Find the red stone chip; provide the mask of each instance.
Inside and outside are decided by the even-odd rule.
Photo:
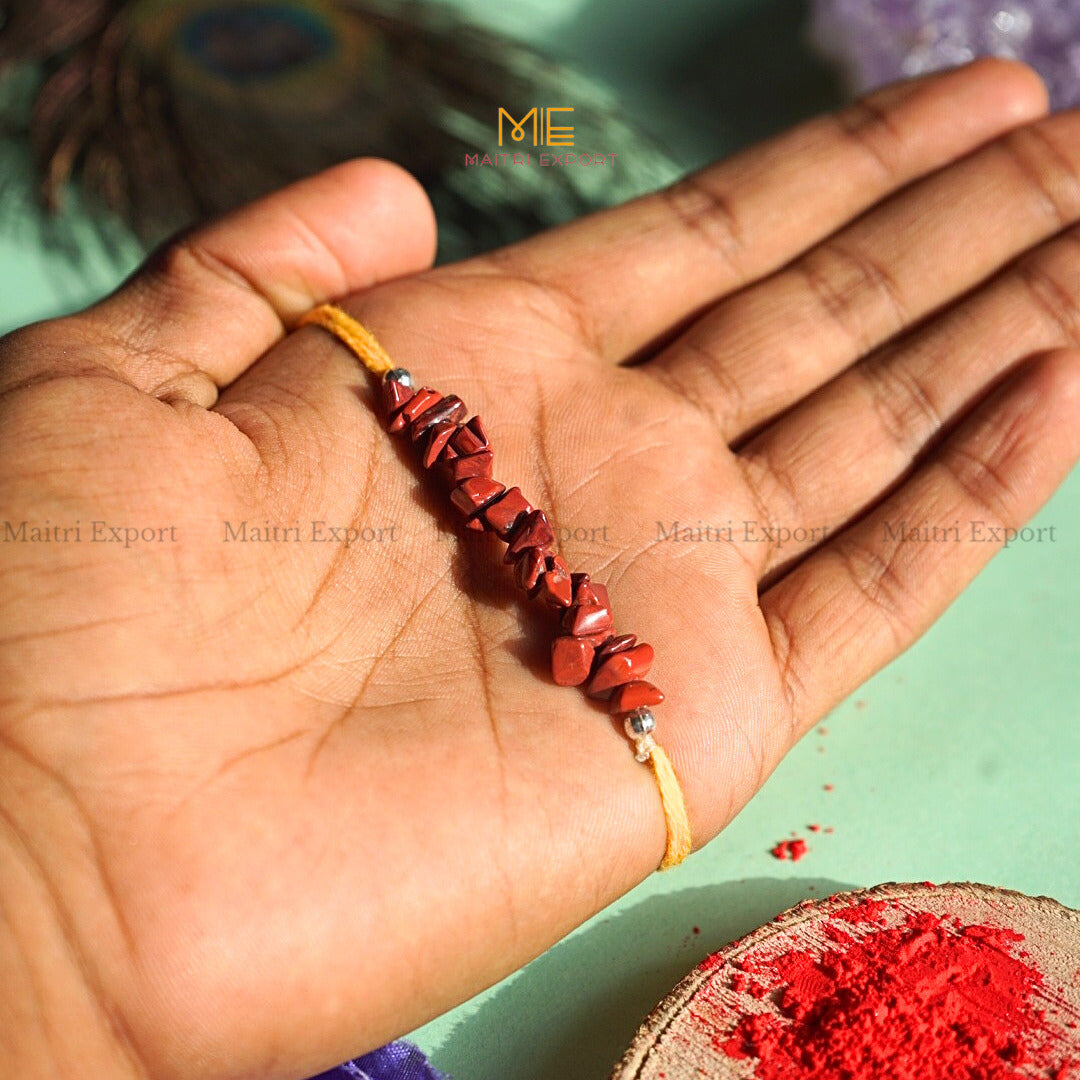
[[[465,480],[451,491],[451,500],[465,515],[473,515],[502,494],[505,490],[503,485],[489,478],[483,477],[473,477]]]
[[[555,537],[545,511],[537,509],[528,514],[515,528],[509,538],[509,545],[504,560],[511,563],[529,548],[545,548],[553,542]]]
[[[476,476],[491,478],[493,471],[493,454],[489,451],[482,451],[477,453],[459,457],[450,462],[451,476],[453,483],[460,483],[467,478]]]
[[[572,585],[570,576],[561,560],[558,556],[549,556],[546,561],[547,569],[542,576],[538,585],[538,593],[545,602],[554,607],[561,608],[569,608],[572,603]]]
[[[584,606],[597,606],[612,610],[610,599],[606,586],[595,581],[591,581],[579,590],[580,603]]]
[[[646,643],[641,643],[629,649],[609,655],[598,665],[587,689],[588,694],[593,697],[607,699],[616,687],[641,679],[647,674],[653,662],[654,652],[652,646]]]
[[[617,686],[613,692],[609,703],[610,711],[613,715],[628,712],[638,708],[659,705],[664,699],[664,693],[651,683],[638,680]]]
[[[580,685],[588,679],[594,655],[594,646],[587,641],[569,636],[559,636],[552,642],[552,672],[555,683],[562,686],[573,686]]]
[[[530,548],[518,559],[515,569],[516,580],[519,587],[528,592],[536,587],[545,568],[545,556],[543,551],[537,548]]]
[[[425,468],[431,468],[441,456],[450,438],[456,430],[458,425],[452,421],[443,421],[431,426],[428,430],[428,435],[424,445],[422,461]]]
[[[597,659],[600,660],[614,653],[624,651],[634,646],[638,642],[635,634],[625,634],[612,637],[597,651]]]
[[[485,525],[497,534],[501,539],[506,539],[520,520],[534,509],[522,494],[519,488],[515,486],[508,489],[495,501],[486,506],[482,513]]]
[[[453,440],[453,447],[461,456],[467,456],[489,447],[488,437],[479,416],[474,416],[466,423]]]
[[[595,634],[604,631],[609,631],[613,625],[613,617],[609,608],[595,605],[583,606],[575,605],[568,609],[563,618],[563,627],[573,635],[578,637]]]
[[[442,400],[442,394],[430,388],[423,388],[416,391],[408,401],[391,416],[388,425],[388,429],[392,434],[400,431],[424,411]]]
[[[382,392],[384,408],[387,413],[393,413],[408,401],[415,393],[413,388],[394,380],[385,380],[382,384]]]
[[[411,422],[410,429],[411,438],[415,442],[419,440],[428,429],[438,424],[450,421],[456,428],[459,423],[467,414],[467,408],[460,398],[450,395],[438,401],[422,412]]]

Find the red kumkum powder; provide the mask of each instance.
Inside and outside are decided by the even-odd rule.
[[[796,862],[805,856],[809,849],[805,839],[799,838],[779,841],[770,851],[770,855],[779,860],[788,860]]]
[[[745,1016],[728,1038],[717,1038],[717,1047],[733,1058],[757,1058],[754,1080],[925,1080],[929,1075],[957,1080],[1016,1080],[1038,1074],[1056,1080],[1080,1080],[1080,1058],[1069,1057],[1059,1035],[1047,1029],[1044,1013],[1030,1003],[1031,992],[1043,984],[1041,973],[1009,950],[1024,936],[1009,930],[949,921],[929,913],[909,915],[901,925],[885,928],[883,901],[868,900],[833,915],[824,931],[837,946],[821,953],[795,950],[761,962],[745,956],[736,963],[733,989],[755,989],[754,997],[772,996],[782,1016],[766,1013]],[[1047,1050],[1060,1047],[1052,1072],[1031,1073],[1027,1065],[1046,1065]],[[858,925],[874,927],[860,936],[852,932]]]

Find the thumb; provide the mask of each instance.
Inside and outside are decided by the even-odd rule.
[[[435,250],[435,219],[420,183],[398,166],[378,159],[358,159],[296,183],[167,243],[116,292],[83,313],[19,332],[25,338],[49,332],[48,347],[15,349],[15,362],[6,365],[0,390],[28,378],[105,368],[144,391],[162,397],[185,397],[207,406],[213,404],[219,387],[229,384],[286,334],[291,323],[309,307],[430,266]]]

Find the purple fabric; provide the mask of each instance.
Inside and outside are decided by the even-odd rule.
[[[405,1041],[397,1041],[321,1074],[310,1080],[449,1080],[429,1063],[420,1049]]]
[[[862,90],[904,77],[949,67],[983,55],[998,55],[1022,60],[1035,67],[1047,82],[1054,107],[1063,108],[1080,104],[1080,3],[1072,0],[852,0],[814,0],[815,36],[825,50],[838,57],[849,69],[857,89]]]

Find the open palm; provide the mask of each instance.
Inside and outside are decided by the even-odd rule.
[[[654,782],[605,712],[546,674],[554,616],[518,594],[492,537],[464,536],[445,492],[383,428],[368,379],[342,347],[319,330],[285,331],[307,307],[333,297],[364,320],[419,383],[460,395],[487,422],[498,477],[550,513],[568,563],[609,585],[617,627],[655,645],[659,733],[682,782],[699,845],[723,828],[807,726],[918,637],[1000,546],[1000,534],[1033,514],[1080,453],[1078,340],[1080,116],[1044,118],[1044,91],[1025,68],[994,62],[895,88],[646,198],[469,263],[428,271],[434,229],[423,196],[407,177],[381,162],[354,162],[287,190],[172,245],[115,295],[88,312],[23,330],[3,343],[0,493],[8,522],[68,532],[3,545],[0,866],[12,946],[0,950],[0,970],[31,987],[10,1010],[22,1033],[0,1060],[29,1077],[44,1045],[54,1063],[93,1061],[93,1076],[297,1078],[401,1034],[516,968],[651,872],[664,850],[664,827]],[[905,528],[957,527],[932,542],[904,540]]]

